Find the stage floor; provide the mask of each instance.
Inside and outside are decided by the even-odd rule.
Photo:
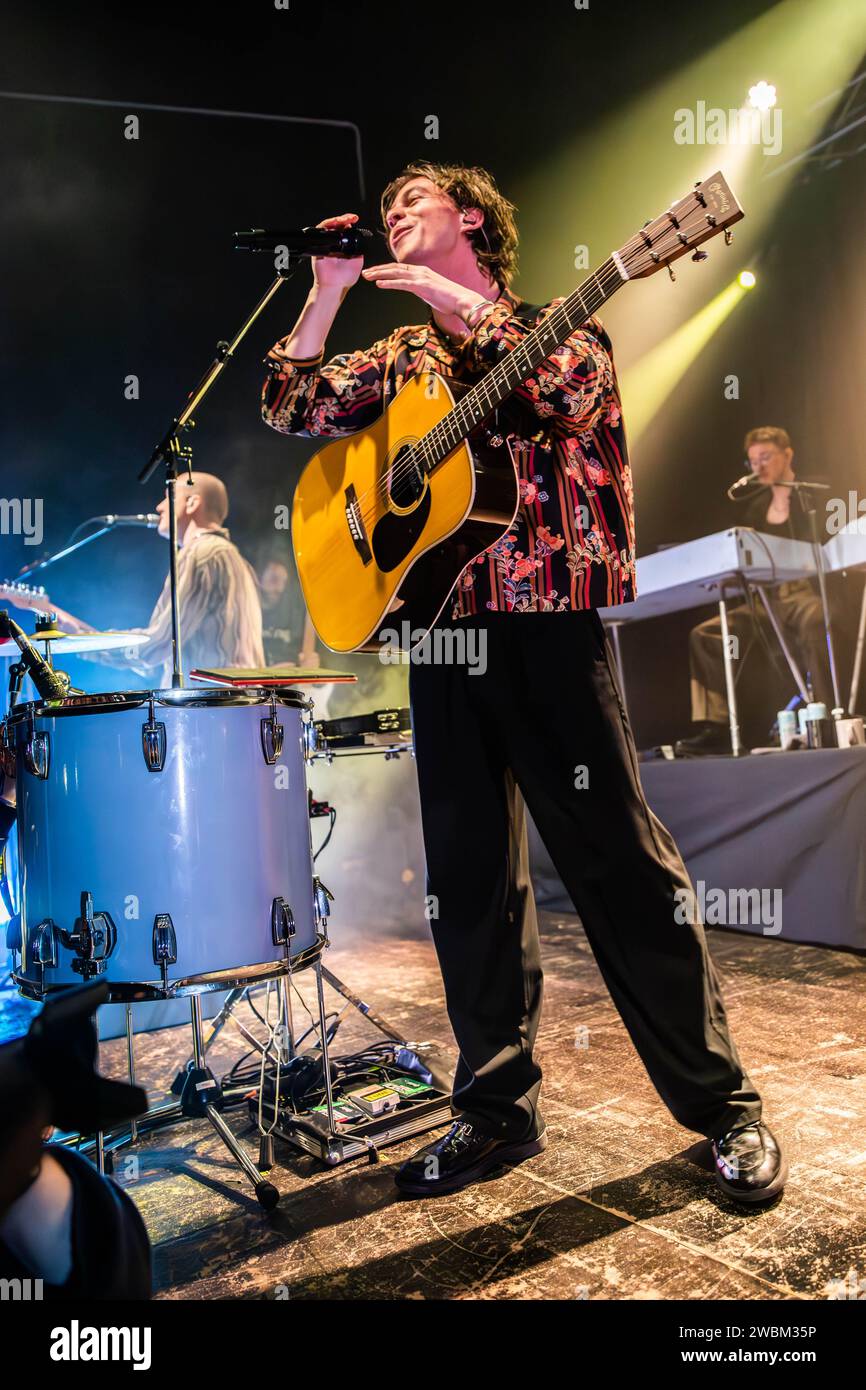
[[[733,1030],[746,1065],[765,1096],[767,1118],[788,1148],[792,1175],[782,1202],[762,1213],[732,1208],[711,1179],[707,1145],[678,1126],[658,1099],[610,1002],[581,929],[573,917],[541,913],[547,990],[538,1053],[546,1075],[541,1099],[551,1141],[545,1152],[516,1169],[452,1196],[414,1201],[397,1196],[391,1168],[413,1150],[417,1140],[386,1150],[378,1166],[360,1160],[329,1171],[277,1141],[278,1167],[270,1174],[284,1195],[275,1215],[266,1215],[206,1122],[186,1122],[141,1143],[133,1181],[121,1157],[117,1175],[142,1209],[153,1243],[158,1298],[399,1300],[406,1299],[820,1299],[853,1268],[861,1279],[866,1235],[866,964],[860,957],[796,944],[710,931],[710,947],[723,979]],[[370,934],[329,951],[327,965],[408,1036],[452,1045],[434,954],[430,942]],[[156,1092],[167,1085],[187,1053],[185,1029],[141,1036],[138,1045],[139,1078]],[[337,1053],[347,1053],[378,1035],[354,1011],[338,1035]],[[214,1070],[221,1074],[245,1049],[227,1027],[213,1050]],[[102,1069],[120,1075],[125,1064],[122,1041],[102,1044]],[[578,1026],[589,1028],[589,1048],[575,1048]],[[300,977],[301,992],[313,1004],[312,979]],[[230,1112],[233,1129],[243,1132],[243,1112]]]

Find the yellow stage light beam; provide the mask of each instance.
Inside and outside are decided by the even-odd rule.
[[[624,416],[627,423],[629,442],[632,446],[670,396],[708,342],[748,292],[741,275],[687,321],[620,374]]]
[[[738,281],[741,287],[745,289],[750,289],[755,287],[756,283],[756,276],[751,270],[744,270],[739,274]]]
[[[866,5],[844,0],[783,0],[654,86],[624,100],[620,109],[593,122],[591,107],[581,110],[579,126],[562,121],[558,148],[547,136],[540,148],[549,150],[509,192],[518,202],[521,233],[521,290],[531,302],[542,302],[575,286],[643,223],[686,192],[696,179],[722,168],[747,215],[734,231],[739,263],[755,256],[795,172],[781,167],[814,142],[830,113],[822,99],[848,81],[866,49]],[[639,293],[627,286],[604,311],[621,367],[641,357],[664,334],[690,318],[705,298],[719,292],[735,271],[720,241],[708,245],[709,262],[701,268],[686,266],[674,288],[662,274],[644,282]],[[580,29],[564,29],[563,43],[574,42],[576,71],[585,60]],[[680,111],[694,113],[694,142],[675,138],[684,134]],[[760,142],[741,138],[761,118],[767,123]],[[770,87],[776,88],[776,105],[750,106],[750,88],[761,103],[768,103]],[[727,119],[716,124],[711,112],[720,111]]]

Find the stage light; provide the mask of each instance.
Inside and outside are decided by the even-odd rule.
[[[749,106],[761,111],[768,110],[776,105],[777,94],[775,86],[762,80],[748,90]]]
[[[628,423],[629,437],[632,442],[642,435],[662,407],[674,393],[688,371],[747,293],[739,276],[688,320],[620,373],[624,412]]]
[[[743,289],[752,289],[756,284],[756,277],[754,273],[745,269],[739,275],[738,282]]]

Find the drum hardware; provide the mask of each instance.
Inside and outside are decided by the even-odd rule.
[[[335,756],[382,755],[387,760],[396,759],[405,752],[413,753],[411,718],[409,708],[394,708],[374,711],[372,713],[315,722],[316,736],[310,759],[323,758],[330,766]]]
[[[58,926],[49,918],[39,923],[34,929],[30,941],[31,952],[35,960],[42,966],[49,965],[53,966],[57,964],[57,949],[56,945],[59,932]],[[7,942],[11,949],[11,943]]]
[[[144,1116],[120,1130],[107,1131],[87,1138],[73,1134],[57,1136],[56,1141],[94,1157],[100,1172],[113,1171],[114,1154],[164,1126],[185,1119],[207,1119],[253,1185],[257,1199],[265,1210],[271,1211],[279,1201],[279,1190],[263,1177],[222,1116],[227,1101],[221,1085],[206,1063],[207,1050],[229,1017],[252,1046],[264,1055],[273,1044],[274,1029],[264,1045],[231,1013],[237,1003],[248,994],[251,985],[231,990],[220,1012],[212,1022],[206,1041],[204,1037],[200,993],[190,995],[190,1015],[193,1049],[191,1057],[170,1088],[178,1100],[167,1100],[152,1106]],[[291,1002],[287,986],[291,974],[312,964],[308,951],[305,957],[290,961],[285,973],[273,981],[281,994],[281,1019],[286,1022],[280,1029],[281,1048],[289,1060],[294,1054]],[[135,1061],[131,1006],[127,1005],[126,1017],[127,1068],[131,1083],[135,1084]],[[231,1099],[238,1104],[248,1092],[250,1086],[245,1086],[242,1094]],[[319,937],[315,960],[326,943]]]
[[[81,916],[76,920],[72,931],[59,928],[60,943],[66,948],[76,951],[76,958],[71,963],[71,968],[86,980],[105,971],[107,962],[117,944],[117,931],[110,914],[104,911],[94,912],[92,893],[86,890],[81,893]]]
[[[235,1159],[252,1183],[258,1200],[265,1210],[270,1211],[279,1203],[279,1190],[262,1176],[238,1141],[221,1114],[224,1104],[222,1089],[206,1063],[202,1034],[201,1000],[197,994],[191,997],[191,1019],[193,1039],[193,1065],[186,1075],[179,1102],[182,1116],[193,1118],[207,1118]]]
[[[317,726],[309,709],[302,719],[302,737],[305,761],[312,761],[317,748]]]
[[[34,776],[43,780],[47,778],[50,765],[50,734],[46,731],[36,732],[31,718],[22,753],[22,759],[26,770]]]
[[[8,705],[10,709],[16,705],[21,694],[24,679],[27,673],[26,667],[23,661],[10,662],[9,672]]]
[[[160,772],[164,769],[167,745],[166,726],[164,722],[155,720],[154,699],[148,701],[149,719],[142,725],[142,747],[145,763],[150,772]]]
[[[283,947],[287,962],[290,956],[290,942],[296,931],[295,919],[291,909],[283,897],[275,897],[272,902],[271,913],[271,929],[273,942],[276,947]]]
[[[56,610],[48,609],[36,610],[34,629],[34,638],[43,641],[51,641],[68,635],[62,629],[58,627]],[[50,661],[50,648],[46,659]]]
[[[318,877],[314,876],[313,880],[314,894],[314,908],[317,924],[322,930],[325,941],[329,943],[328,932],[328,919],[330,912],[329,905],[334,899],[331,893]]]
[[[272,1132],[331,1167],[364,1154],[372,1162],[378,1161],[378,1149],[451,1123],[451,1078],[422,1059],[421,1053],[434,1046],[430,1043],[407,1042],[397,1030],[388,1024],[341,980],[318,961],[315,968],[318,1005],[318,1047],[303,1054],[317,1061],[314,1073],[316,1081],[320,1078],[325,1103],[314,1111],[300,1110],[297,1098],[288,1097],[282,1107],[272,1085],[266,1097],[262,1091],[248,1102],[249,1117],[263,1129],[263,1116],[270,1118],[269,1136]],[[343,1098],[335,1095],[335,1079],[342,1059],[331,1060],[323,981],[327,983],[347,1001],[346,1009],[353,1007],[393,1044],[394,1068],[403,1078],[416,1076],[419,1062],[431,1073],[430,1098],[416,1101],[410,1108],[373,1118],[359,1114],[356,1120],[345,1120]]]
[[[267,765],[275,764],[282,751],[284,739],[284,726],[277,721],[275,701],[272,696],[270,707],[270,714],[260,720],[260,734],[263,754]]]
[[[170,914],[156,914],[153,927],[152,950],[154,963],[160,967],[163,985],[166,995],[169,991],[168,966],[177,962],[177,943],[175,930]]]
[[[12,641],[21,654],[21,661],[41,697],[46,700],[61,699],[70,691],[70,682],[66,673],[54,670],[50,654],[50,639],[65,635],[53,629],[42,634],[45,640],[46,657],[41,656],[34,644],[15,621],[11,618],[6,610],[0,610],[0,637]]]
[[[39,923],[34,930],[31,937],[31,954],[40,971],[40,979],[44,990],[44,972],[46,966],[53,968],[57,966],[57,944],[58,928],[52,920],[48,918]],[[8,949],[15,950],[15,945],[7,931],[6,945]],[[19,920],[18,941],[19,948],[21,944],[20,921]]]

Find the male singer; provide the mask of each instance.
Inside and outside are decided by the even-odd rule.
[[[546,1130],[537,1106],[542,1074],[533,1051],[541,1010],[542,974],[524,820],[524,799],[574,903],[610,993],[659,1094],[680,1124],[711,1139],[717,1180],[734,1200],[762,1203],[782,1191],[787,1171],[778,1143],[761,1118],[762,1102],[733,1045],[702,922],[677,922],[676,893],[691,886],[674,841],[644,800],[630,731],[597,607],[628,601],[635,595],[632,486],[610,340],[596,319],[570,336],[516,392],[499,415],[498,430],[511,435],[520,461],[521,509],[509,533],[468,567],[455,586],[451,616],[486,635],[487,667],[483,675],[456,664],[410,665],[412,717],[435,941],[459,1054],[453,1096],[455,1121],[443,1138],[424,1146],[395,1176],[402,1192],[420,1196],[455,1191],[503,1164],[518,1163],[546,1147]],[[392,262],[363,268],[363,259],[314,258],[312,287],[293,331],[269,351],[263,418],[277,430],[314,437],[345,435],[372,423],[410,374],[432,370],[472,382],[521,341],[552,306],[533,311],[510,290],[518,242],[512,206],[483,169],[425,163],[408,166],[383,192],[382,211]],[[397,328],[370,348],[322,360],[325,342],[344,296],[361,276],[381,290],[410,292],[433,311],[425,323]],[[350,228],[357,215],[344,213],[319,225]]]

